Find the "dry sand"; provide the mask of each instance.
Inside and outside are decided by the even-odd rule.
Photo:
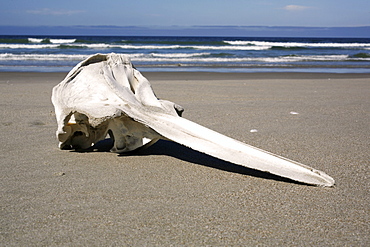
[[[129,156],[119,156],[113,153],[101,152],[82,153],[58,150],[55,134],[56,123],[50,98],[52,87],[64,78],[64,73],[0,73],[1,185],[0,246],[257,246],[370,246],[369,190],[370,130],[370,74],[306,74],[302,73],[240,74],[193,73],[143,73],[151,82],[158,97],[176,102],[185,108],[184,117],[239,140],[325,171],[335,179],[337,184],[334,188],[323,188],[298,184],[223,162],[170,142],[161,141],[145,151]]]

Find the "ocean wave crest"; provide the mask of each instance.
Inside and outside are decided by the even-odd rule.
[[[75,39],[57,39],[41,38],[28,38],[28,41],[31,43],[45,43],[60,44],[73,43],[77,40]]]
[[[51,49],[55,48],[68,49],[82,48],[87,49],[106,49],[113,48],[127,50],[178,50],[182,49],[195,50],[248,50],[254,51],[261,50],[266,50],[272,48],[269,46],[201,46],[197,45],[193,46],[173,45],[124,45],[116,44],[94,43],[90,44],[84,43],[49,43],[36,42],[29,44],[0,44],[0,49]]]
[[[272,47],[306,47],[321,48],[319,47],[326,48],[331,48],[329,47],[336,48],[366,48],[366,47],[370,48],[370,43],[317,43],[311,42],[313,43],[297,42],[280,42],[258,41],[245,41],[237,40],[235,41],[223,41],[227,44],[241,46],[261,46],[265,47],[267,46],[271,48]]]
[[[170,58],[181,58],[198,57],[202,57],[211,55],[211,53],[151,53],[149,54],[153,57]]]
[[[134,53],[132,54],[127,54],[131,59],[132,61],[149,62],[189,62],[212,63],[217,63],[222,62],[226,63],[251,62],[263,62],[272,63],[293,62],[316,61],[364,61],[362,60],[370,61],[370,54],[364,55],[358,54],[357,56],[339,55],[294,55],[271,57],[239,57],[217,56],[213,56],[209,53],[195,53],[191,54],[185,53],[180,54],[178,53],[166,53],[168,54],[152,53],[148,54],[142,53]],[[5,53],[0,55],[0,60],[20,60],[51,61],[55,60],[62,61],[79,61],[85,59],[89,55],[75,54],[17,54]]]
[[[84,59],[88,56],[87,55],[83,55],[75,54],[71,55],[65,54],[17,54],[3,53],[5,54],[0,54],[0,60],[25,60],[46,61],[53,61],[57,60],[62,61],[72,60],[79,61]]]

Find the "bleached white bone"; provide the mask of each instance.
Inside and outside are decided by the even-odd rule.
[[[243,143],[211,130],[181,117],[182,107],[171,102],[157,99],[148,80],[137,70],[133,67],[128,57],[124,55],[110,53],[112,54],[96,54],[83,61],[70,71],[64,80],[53,88],[52,98],[58,124],[57,137],[60,142],[58,146],[62,149],[88,149],[96,143],[105,139],[108,134],[113,140],[112,152],[122,153],[131,151],[143,146],[152,144],[160,139],[169,139],[196,150],[229,162],[270,173],[304,183],[322,186],[334,186],[334,179],[323,172]]]

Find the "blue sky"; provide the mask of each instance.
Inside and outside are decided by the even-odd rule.
[[[311,37],[370,37],[370,0],[233,0],[94,0],[0,0],[0,34],[19,35],[33,34],[38,35],[108,35],[197,36],[262,36]],[[344,29],[325,29],[320,27],[347,27]],[[93,27],[92,26],[106,26],[124,27],[125,28],[103,27]],[[303,27],[298,29],[284,28],[275,28],[282,27]],[[206,28],[202,26],[212,26],[212,28]],[[220,28],[219,26],[234,26]],[[366,26],[366,28],[352,28]],[[88,26],[82,28],[77,26]]]
[[[152,26],[168,26],[177,25],[182,26],[205,25],[278,26],[309,26],[313,27],[364,26],[370,26],[370,0],[264,0],[226,0],[222,1],[214,0],[84,0],[62,0],[58,1],[46,0],[0,0],[1,4],[0,15],[0,25],[32,26],[45,25],[53,26],[58,25],[66,26],[71,25],[83,25]]]

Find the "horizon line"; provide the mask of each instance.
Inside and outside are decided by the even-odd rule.
[[[366,27],[370,27],[370,23],[366,25],[362,25],[344,26],[313,26],[307,25],[309,26],[287,25],[0,25],[0,27],[152,27],[150,28],[158,27],[162,27],[166,28],[173,27],[272,27],[270,28],[286,27],[293,28],[291,27],[306,28],[353,28]]]
[[[298,26],[259,26],[225,25],[197,25],[187,26],[173,25],[169,26],[151,25],[129,25],[125,26],[111,25],[72,25],[66,26],[32,25],[28,26],[10,25],[0,25],[0,35],[52,35],[107,36],[197,36],[252,37],[329,37],[337,37],[370,38],[370,26],[354,26],[348,27],[342,26],[334,27]]]

